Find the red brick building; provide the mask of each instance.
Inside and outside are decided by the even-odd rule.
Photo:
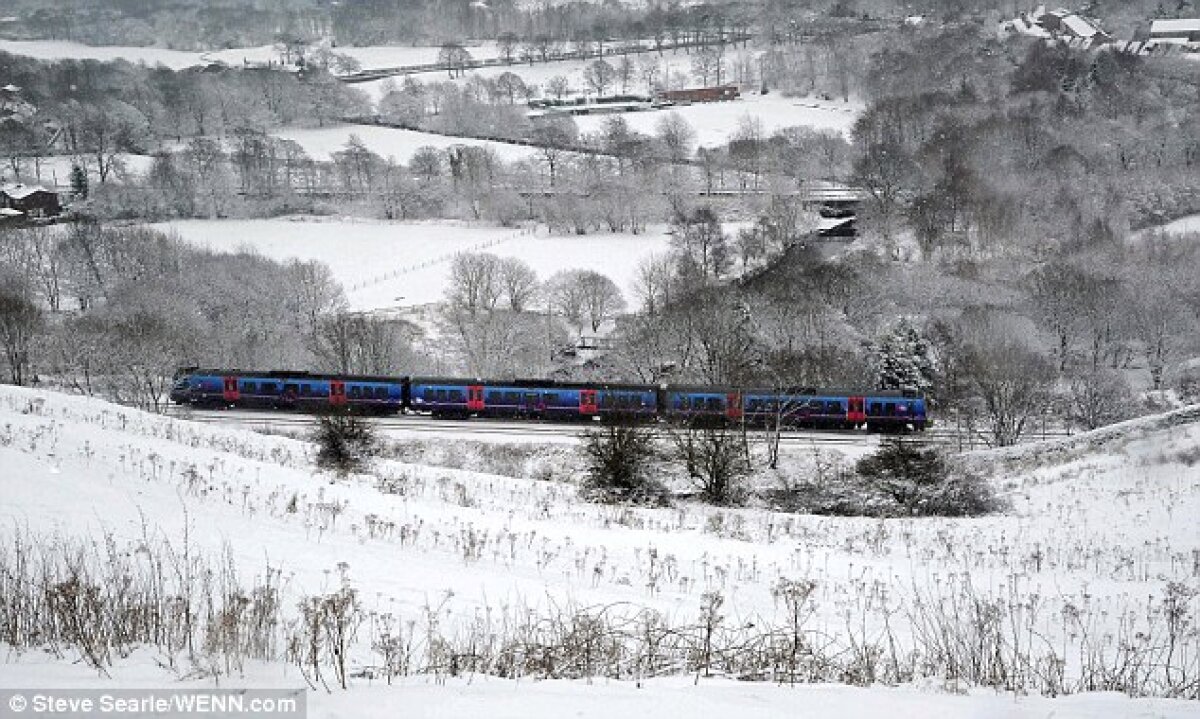
[[[730,85],[699,88],[693,88],[678,90],[667,90],[659,92],[656,99],[663,102],[685,103],[698,102],[714,102],[734,100],[740,97],[740,92],[737,86]]]

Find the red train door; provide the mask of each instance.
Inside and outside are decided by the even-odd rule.
[[[484,396],[484,389],[482,385],[467,386],[467,407],[468,411],[483,411],[485,407]]]
[[[597,390],[580,390],[580,403],[579,407],[581,415],[593,415],[597,413],[597,403],[596,399],[597,395]]]
[[[726,417],[731,420],[740,420],[743,415],[743,408],[742,397],[740,393],[728,393],[726,396]]]
[[[347,404],[347,399],[345,385],[343,381],[334,380],[330,382],[329,397],[329,404],[336,406],[341,406]]]
[[[867,418],[865,411],[865,397],[850,397],[848,401],[848,407],[847,420],[853,424],[861,424],[866,422]]]
[[[237,377],[223,377],[223,399],[227,402],[234,402],[238,401],[240,397],[240,393],[238,389]]]

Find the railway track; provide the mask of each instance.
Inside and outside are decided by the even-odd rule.
[[[383,417],[364,417],[384,435],[392,438],[406,436],[441,436],[453,439],[482,439],[575,442],[582,431],[594,425],[580,423],[518,422],[494,419],[444,420],[417,415],[398,415]],[[306,431],[316,423],[316,416],[264,411],[199,410],[190,408],[170,407],[166,414],[177,419],[244,428],[270,433],[283,434]],[[879,436],[867,433],[812,430],[797,430],[782,433],[781,443],[787,445],[820,445],[869,446],[877,443]],[[925,438],[918,435],[919,440],[942,441],[933,437]],[[760,436],[761,430],[750,430],[753,435]]]

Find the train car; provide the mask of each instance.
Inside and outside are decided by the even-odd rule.
[[[401,412],[407,402],[405,378],[396,378],[279,371],[265,372],[188,368],[178,371],[169,399],[177,404],[201,407],[232,407],[250,409],[268,409],[319,412],[334,409],[373,414],[393,414]]]
[[[849,429],[861,425],[866,420],[855,415],[859,405],[850,394],[822,392],[816,390],[780,391],[758,389],[746,391],[743,396],[745,417],[748,424],[755,426],[775,426],[826,429]]]
[[[925,400],[913,392],[889,391],[866,392],[837,390],[797,389],[775,390],[671,386],[666,391],[661,416],[668,421],[726,425],[741,422],[753,427],[772,426],[776,423],[788,428],[851,429],[864,427],[870,431],[884,432],[923,431],[927,424]]]
[[[876,391],[861,397],[866,426],[872,431],[891,432],[900,432],[908,430],[919,431],[925,430],[929,423],[925,399],[915,391]]]
[[[744,409],[741,395],[737,390],[709,387],[671,385],[664,390],[660,407],[660,416],[670,422],[718,425],[741,421]]]
[[[622,417],[650,420],[657,415],[656,388],[646,385],[561,383],[543,380],[479,381],[443,378],[418,378],[410,379],[410,410],[436,417],[455,418],[478,417],[567,421],[607,420]]]

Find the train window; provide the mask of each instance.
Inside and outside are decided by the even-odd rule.
[[[889,402],[884,405],[884,412],[885,416],[895,416],[896,412],[896,407],[895,403]]]
[[[602,393],[598,399],[598,404],[601,408],[608,409],[613,407],[613,397],[608,393]]]
[[[449,391],[449,397],[450,401],[455,402],[463,402],[463,392],[459,389],[454,389]]]
[[[444,389],[436,389],[436,400],[439,402],[445,402],[447,399],[447,391]]]
[[[431,402],[435,400],[435,392],[432,388],[426,387],[423,391],[423,399],[428,402]]]
[[[260,387],[260,393],[268,395],[276,394],[276,384],[269,382],[263,382]]]
[[[706,405],[707,410],[711,412],[720,412],[723,408],[723,401],[719,398],[711,397],[707,398]]]
[[[243,387],[241,391],[248,393],[252,393],[256,392],[256,383],[254,382],[247,381],[243,383]]]
[[[837,401],[827,401],[825,405],[825,413],[834,415],[843,413],[841,403]]]
[[[868,404],[868,409],[867,414],[873,416],[880,416],[880,404],[873,402]]]

